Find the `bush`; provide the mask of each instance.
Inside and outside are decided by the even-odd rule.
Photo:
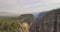
[[[0,32],[16,32],[18,30],[19,26],[16,20],[17,19],[7,18],[0,18]]]

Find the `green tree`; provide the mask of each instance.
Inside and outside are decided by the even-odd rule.
[[[14,32],[18,31],[19,27],[19,25],[16,20],[17,19],[7,18],[0,18],[0,32]]]

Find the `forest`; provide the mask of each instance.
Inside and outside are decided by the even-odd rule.
[[[22,15],[18,17],[0,17],[0,32],[31,32],[35,30],[33,26],[35,25],[35,20],[32,14],[24,14],[26,15]],[[33,29],[32,30],[32,28],[33,28]]]
[[[19,26],[19,25],[16,21],[16,19],[12,18],[5,18],[1,17],[0,20],[0,32],[14,32],[18,30]]]

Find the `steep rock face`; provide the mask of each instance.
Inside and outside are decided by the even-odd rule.
[[[24,30],[25,28],[25,30],[28,29],[29,29],[29,32],[36,32],[35,28],[36,26],[34,16],[31,14],[24,14],[20,16],[19,15],[19,19],[20,23],[24,25],[25,26]],[[25,25],[25,24],[26,24],[27,25]],[[26,27],[27,26],[27,28]]]
[[[60,32],[60,23],[59,25],[60,21],[60,9],[53,9],[55,10],[51,10],[50,12],[46,12],[48,13],[42,17],[42,20],[41,18],[39,25],[40,23],[39,28],[39,32]]]
[[[40,27],[39,29],[40,22],[42,18],[47,12],[43,12],[39,13],[38,17],[36,19],[36,31],[39,32]]]

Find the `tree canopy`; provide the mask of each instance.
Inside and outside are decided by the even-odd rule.
[[[0,18],[0,32],[16,32],[18,30],[19,26],[16,20],[17,19],[7,18]]]

